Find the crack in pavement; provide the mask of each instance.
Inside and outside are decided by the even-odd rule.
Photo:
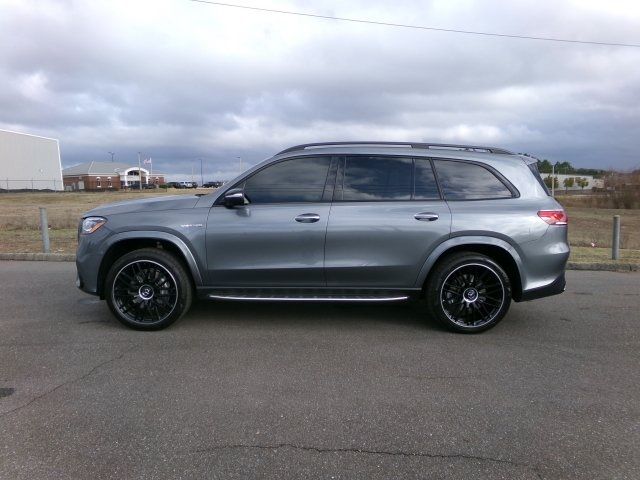
[[[441,376],[436,375],[434,376],[406,375],[398,375],[398,378],[403,378],[417,380],[450,380],[473,379],[479,379],[484,377],[487,375],[479,374],[473,374],[469,375],[463,375]]]
[[[35,397],[23,404],[0,414],[0,418],[3,418],[8,415],[27,407],[42,398],[54,392],[63,387],[83,380],[90,376],[99,369],[104,366],[121,359],[128,353],[137,347],[133,345],[131,348],[127,349],[119,355],[92,367],[89,371],[82,375],[59,384],[54,387]]]
[[[191,451],[187,453],[206,453],[214,451],[229,449],[255,449],[276,450],[282,448],[288,448],[296,450],[310,451],[320,453],[349,453],[407,457],[415,457],[474,460],[506,464],[519,467],[525,467],[532,470],[539,475],[535,468],[527,464],[520,463],[509,460],[491,457],[471,455],[459,453],[451,454],[438,454],[419,452],[407,452],[399,450],[375,450],[355,448],[329,448],[305,446],[288,443],[281,443],[273,445],[243,444],[227,444],[211,446]]]

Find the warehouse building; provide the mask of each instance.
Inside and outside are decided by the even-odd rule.
[[[165,184],[165,174],[154,173],[147,169],[120,162],[88,162],[67,168],[62,171],[65,190],[77,190],[94,191],[117,190],[132,188],[139,188],[141,178],[143,188],[157,186]]]
[[[58,140],[34,135],[4,130],[0,130],[0,190],[6,191],[35,190],[63,190],[59,144]]]

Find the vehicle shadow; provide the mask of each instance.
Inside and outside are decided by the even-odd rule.
[[[357,327],[377,325],[399,326],[423,330],[445,330],[438,323],[429,318],[425,307],[417,303],[405,303],[385,304],[305,302],[245,302],[196,300],[188,313],[179,323],[192,326],[214,322],[218,324],[258,324],[305,326],[318,325],[327,326],[336,325]]]

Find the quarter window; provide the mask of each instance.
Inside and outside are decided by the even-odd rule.
[[[479,165],[463,162],[435,160],[435,164],[437,173],[444,196],[446,200],[470,200],[487,199],[508,198],[512,197],[512,192],[491,171]]]
[[[276,203],[321,202],[331,161],[330,157],[311,157],[283,161],[270,166],[258,172],[245,181],[244,194],[252,204]]]

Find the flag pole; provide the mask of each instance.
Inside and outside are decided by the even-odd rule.
[[[141,156],[140,152],[138,152],[138,156],[139,172],[139,189],[141,192],[142,188],[142,184],[141,169]]]

